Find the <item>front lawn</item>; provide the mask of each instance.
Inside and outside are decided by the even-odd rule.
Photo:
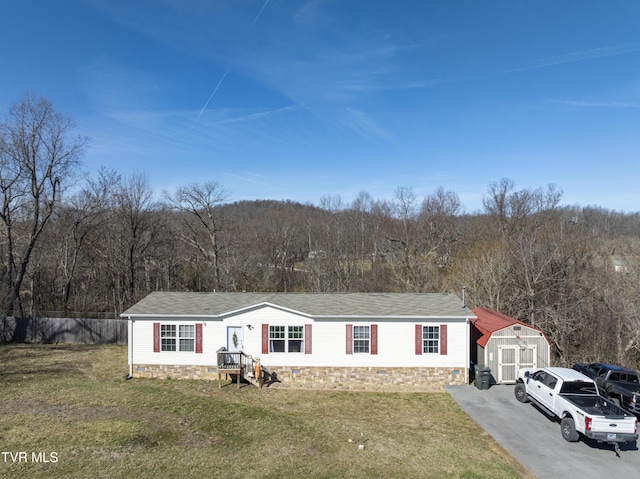
[[[261,478],[523,478],[534,477],[484,433],[446,393],[378,393],[299,390],[229,386],[219,389],[216,381],[125,379],[127,371],[125,346],[43,345],[1,345],[0,352],[0,477],[85,478],[158,478],[162,477]]]

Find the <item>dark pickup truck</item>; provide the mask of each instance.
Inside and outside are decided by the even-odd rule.
[[[622,407],[640,416],[640,384],[638,379],[638,375],[635,371],[616,365],[601,363],[595,363],[587,364],[577,363],[573,365],[573,369],[593,379],[602,395],[608,398]]]

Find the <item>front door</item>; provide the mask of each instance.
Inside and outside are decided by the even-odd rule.
[[[243,337],[243,330],[242,326],[229,326],[227,329],[227,350],[233,352],[239,351],[243,351],[244,346]]]

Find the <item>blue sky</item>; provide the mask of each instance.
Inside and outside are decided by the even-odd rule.
[[[539,1],[219,0],[22,0],[0,0],[2,11],[0,22],[0,111],[29,91],[48,97],[59,111],[75,117],[79,132],[92,138],[84,162],[88,172],[106,166],[124,174],[144,171],[157,192],[193,182],[216,180],[231,193],[231,200],[284,199],[319,204],[321,197],[338,195],[347,203],[364,190],[375,199],[391,199],[397,187],[410,187],[421,198],[441,187],[457,193],[467,213],[479,210],[490,182],[510,177],[518,189],[544,187],[551,182],[564,191],[563,204],[594,205],[621,211],[640,211],[640,1]]]

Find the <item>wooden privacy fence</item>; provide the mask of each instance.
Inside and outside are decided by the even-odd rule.
[[[27,343],[65,343],[88,344],[113,344],[126,345],[128,337],[127,320],[117,319],[45,318],[25,318],[4,317],[0,318],[0,342]]]

